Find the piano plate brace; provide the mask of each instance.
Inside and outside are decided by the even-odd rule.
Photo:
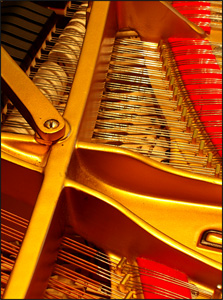
[[[38,140],[39,142],[41,138],[41,144],[50,144],[58,140],[64,136],[65,132],[65,121],[59,113],[45,96],[43,95],[32,81],[15,62],[3,47],[1,47],[1,78],[2,88],[8,97],[33,129],[39,136]]]

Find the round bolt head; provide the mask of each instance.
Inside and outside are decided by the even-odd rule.
[[[51,119],[49,120],[47,120],[44,124],[45,127],[49,129],[51,129],[55,128],[59,126],[59,122],[57,120]]]

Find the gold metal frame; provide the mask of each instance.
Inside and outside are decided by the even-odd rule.
[[[20,137],[14,140],[14,134],[3,134],[2,157],[4,203],[13,199],[12,204],[18,201],[28,203],[30,223],[4,295],[4,299],[16,299],[40,297],[45,285],[44,280],[50,275],[56,255],[58,244],[66,222],[78,232],[106,249],[117,252],[121,255],[141,255],[181,269],[193,279],[211,288],[218,284],[221,277],[221,254],[218,250],[201,247],[200,242],[201,234],[208,229],[221,230],[221,180],[180,171],[126,150],[91,143],[90,141],[96,118],[115,35],[120,26],[128,27],[128,23],[120,12],[128,5],[133,9],[128,11],[131,15],[137,5],[137,18],[142,17],[138,15],[138,5],[144,6],[143,1],[137,2],[96,1],[93,4],[82,52],[66,110],[63,117],[67,125],[64,138],[51,146],[41,145],[32,137]],[[202,33],[196,31],[171,11],[174,19],[179,21],[177,29],[179,34],[197,36]],[[21,179],[17,182],[15,176],[10,180],[12,169],[15,174],[21,173]],[[19,194],[11,190],[13,183],[20,190]],[[24,197],[21,189],[26,187],[29,194]],[[61,208],[68,212],[67,216],[61,214]],[[166,35],[170,35],[170,28],[167,27]],[[26,184],[20,185],[23,180],[27,180]],[[137,27],[139,33],[143,29]],[[128,15],[127,20],[133,18]],[[28,169],[28,176],[24,175]],[[18,206],[14,210],[21,210]]]

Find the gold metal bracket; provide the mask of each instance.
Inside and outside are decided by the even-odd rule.
[[[1,78],[2,88],[6,94],[16,107],[29,124],[40,137],[44,141],[48,144],[58,140],[64,136],[65,130],[65,122],[62,117],[50,102],[39,90],[29,77],[25,74],[22,70],[11,57],[3,47],[1,47]]]

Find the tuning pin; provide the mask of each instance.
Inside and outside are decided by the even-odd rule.
[[[160,40],[157,47],[158,51],[160,51],[161,52],[163,48],[163,40]]]
[[[170,84],[169,89],[172,90],[174,89],[175,79],[175,77],[174,76],[170,74]]]
[[[215,177],[219,178],[221,165],[219,164],[216,165],[215,173]]]
[[[163,52],[160,53],[159,61],[162,63],[164,62],[164,59]]]
[[[166,69],[168,65],[168,60],[165,56],[164,58],[162,70],[165,71],[166,71]]]
[[[171,67],[167,67],[166,76],[166,80],[170,80],[171,72]]]
[[[204,154],[203,151],[205,143],[204,139],[203,141],[202,139],[200,142],[198,155],[201,156],[205,155]]]
[[[193,133],[192,140],[192,144],[196,144],[197,137],[198,133],[198,130],[196,129],[195,128]]]
[[[161,48],[160,51],[160,62],[164,63],[165,55],[166,55],[165,51],[166,50]]]
[[[129,291],[124,298],[125,299],[136,299],[136,295],[134,291]]]
[[[181,117],[181,121],[184,121],[185,123],[186,119],[187,109],[186,107],[183,107],[183,109]]]
[[[192,132],[191,131],[192,123],[192,119],[193,118],[189,117],[187,122],[186,131],[188,133]]]
[[[126,256],[125,258],[124,256],[119,262],[116,267],[115,272],[116,273],[120,275],[123,274],[123,269],[125,264],[127,260]]]
[[[160,41],[157,47],[157,51],[160,52],[160,61],[164,61],[164,59],[166,55],[166,50],[165,50],[166,48],[164,42],[163,44],[163,40],[160,40]]]
[[[209,152],[208,155],[207,163],[207,167],[211,167],[213,155],[212,152]]]
[[[130,289],[126,286],[127,282],[129,279],[131,275],[131,273],[130,275],[129,273],[125,275],[121,281],[119,285],[119,289],[120,291],[125,293],[129,292]]]
[[[179,89],[177,86],[174,86],[173,93],[173,100],[176,101],[178,97],[178,93]]]
[[[181,111],[182,104],[183,100],[183,98],[184,97],[180,96],[177,104],[177,111]]]

